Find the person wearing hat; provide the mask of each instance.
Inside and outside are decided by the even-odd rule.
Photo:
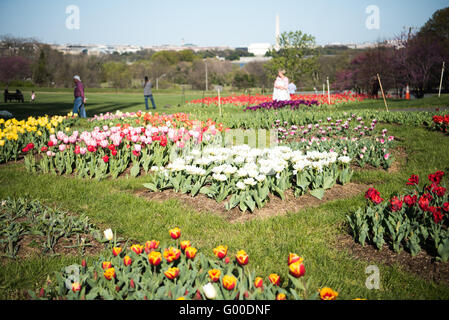
[[[84,87],[79,76],[75,75],[73,78],[75,84],[74,95],[75,100],[74,101],[73,114],[77,113],[81,118],[86,118],[86,115],[85,108],[84,104],[86,100],[84,93]]]

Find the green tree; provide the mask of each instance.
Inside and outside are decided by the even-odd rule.
[[[282,33],[279,39],[280,51],[272,50],[268,54],[274,58],[270,62],[266,64],[266,69],[269,75],[273,80],[276,76],[279,69],[286,69],[286,75],[289,79],[291,81],[297,82],[298,79],[306,75],[311,75],[314,71],[316,73],[318,52],[315,46],[315,38],[311,35],[303,33],[299,30],[294,32],[292,31]]]
[[[39,85],[43,85],[47,83],[48,82],[48,78],[49,76],[47,68],[46,57],[44,51],[45,50],[41,50],[39,58],[36,65],[34,69],[33,76],[34,82]]]
[[[128,87],[131,83],[131,71],[125,63],[119,62],[109,62],[103,65],[105,75],[108,82],[111,82],[112,85],[118,92],[118,88],[124,88]]]

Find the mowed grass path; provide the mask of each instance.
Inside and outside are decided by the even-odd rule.
[[[404,271],[398,266],[391,267],[369,261],[354,259],[349,251],[335,249],[334,243],[345,230],[345,215],[366,203],[362,195],[349,199],[330,202],[316,208],[293,212],[284,216],[235,224],[231,224],[216,215],[184,210],[176,199],[161,203],[147,201],[134,195],[134,191],[143,189],[142,185],[150,177],[123,178],[98,182],[67,177],[27,173],[22,164],[8,164],[0,167],[0,198],[27,196],[53,206],[58,206],[77,213],[85,213],[101,228],[111,227],[122,236],[141,243],[147,240],[156,239],[169,243],[168,229],[178,225],[182,230],[182,239],[188,239],[205,254],[212,256],[212,248],[221,244],[228,245],[231,256],[241,249],[246,250],[250,257],[250,267],[256,269],[258,274],[265,277],[274,271],[286,279],[288,272],[286,261],[288,253],[295,252],[304,257],[306,266],[306,277],[312,279],[311,287],[329,286],[338,291],[342,299],[362,298],[375,299],[449,299],[449,286],[425,281],[418,276]],[[353,181],[376,185],[385,200],[394,192],[399,192],[405,187],[404,183],[412,172],[423,178],[438,169],[449,170],[449,137],[421,128],[385,125],[390,134],[401,138],[398,144],[405,149],[409,158],[401,160],[402,167],[400,171],[393,174],[381,170],[356,172]],[[26,261],[8,263],[0,269],[0,298],[11,298],[19,296],[18,290],[36,288],[45,280],[48,274],[74,262],[80,262],[80,257],[55,258],[37,257]],[[381,280],[380,290],[368,290],[365,286],[366,277],[365,268],[373,263],[379,267]],[[443,182],[448,184],[447,176]]]

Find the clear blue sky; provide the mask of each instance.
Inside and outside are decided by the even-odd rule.
[[[170,44],[179,45],[183,39],[188,43],[204,46],[245,46],[257,42],[275,43],[275,14],[280,13],[280,32],[299,30],[314,35],[318,44],[374,41],[388,39],[400,33],[403,27],[420,27],[430,18],[434,11],[449,6],[449,0],[269,0],[135,0],[0,0],[0,34],[24,37],[34,37],[43,42],[60,44],[71,43],[154,45]],[[70,30],[66,28],[66,9],[67,5],[78,5],[80,12],[80,30]],[[377,5],[380,11],[380,29],[371,31],[365,27],[365,21],[369,15],[364,11],[368,5]]]

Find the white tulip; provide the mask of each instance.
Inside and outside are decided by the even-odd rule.
[[[104,231],[104,235],[107,240],[110,241],[113,239],[113,233],[111,229],[109,229],[111,228],[107,229]]]
[[[217,295],[217,292],[215,288],[212,284],[213,283],[209,283],[205,285],[202,288],[205,295],[208,299],[215,299]]]

